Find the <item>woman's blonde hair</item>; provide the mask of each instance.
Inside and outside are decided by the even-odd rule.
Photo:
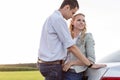
[[[72,25],[72,21],[74,21],[76,17],[76,16],[80,15],[84,17],[85,17],[85,15],[81,13],[79,13],[73,16],[69,27],[72,38],[74,38],[74,32],[73,34],[74,25]],[[81,32],[81,36],[80,34],[81,38],[80,38],[82,41],[83,42],[85,35],[87,29],[86,28],[86,21],[85,24],[84,28]]]

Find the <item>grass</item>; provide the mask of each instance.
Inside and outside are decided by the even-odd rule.
[[[10,64],[0,65],[0,71],[33,71],[38,70],[36,63],[27,63],[25,64]]]
[[[10,72],[4,71],[6,72],[0,72],[0,80],[44,80],[44,79],[40,73],[39,71],[8,71]]]

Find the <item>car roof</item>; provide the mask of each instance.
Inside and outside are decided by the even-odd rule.
[[[110,54],[100,59],[98,62],[103,63],[107,63],[116,62],[120,62],[120,51],[116,51],[116,52]]]

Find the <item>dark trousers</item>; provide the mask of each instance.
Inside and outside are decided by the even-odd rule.
[[[88,75],[87,77],[85,70],[84,72],[76,73],[75,70],[71,69],[70,69],[66,72],[63,71],[63,80],[88,80]]]
[[[62,65],[60,64],[50,64],[42,63],[38,63],[39,70],[41,74],[45,77],[45,80],[63,80],[62,77]]]
[[[78,73],[67,71],[68,72],[63,72],[63,77],[64,79],[62,80],[83,80],[82,77],[82,73]]]

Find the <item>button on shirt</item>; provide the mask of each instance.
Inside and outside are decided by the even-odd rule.
[[[72,39],[69,31],[68,28],[67,24],[65,20],[61,14],[60,11],[58,11],[58,10],[54,12],[45,22],[43,26],[41,37],[39,50],[38,53],[38,58],[44,61],[49,61],[62,60],[66,58],[67,54],[67,48],[73,45],[74,44],[75,44]]]

